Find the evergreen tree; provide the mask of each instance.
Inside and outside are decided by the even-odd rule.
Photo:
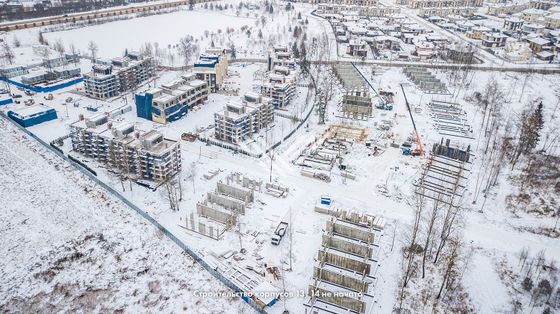
[[[296,42],[294,42],[292,46],[292,53],[294,57],[294,58],[298,58],[300,57],[300,53]]]

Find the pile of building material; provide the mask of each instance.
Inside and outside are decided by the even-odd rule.
[[[442,101],[432,100],[428,106],[430,110],[430,115],[434,121],[435,126],[439,134],[449,136],[468,138],[472,138],[472,128],[468,123],[466,119],[466,113],[460,104]]]
[[[425,68],[417,67],[405,67],[403,71],[405,74],[415,85],[426,93],[431,94],[450,94],[445,84],[437,78],[429,71]]]
[[[217,240],[220,238],[224,231],[231,228],[237,224],[239,215],[245,215],[246,209],[251,207],[254,200],[254,190],[261,191],[262,181],[251,179],[238,173],[232,173],[226,177],[226,182],[218,181],[216,185],[216,191],[207,193],[205,199],[197,203],[196,208],[197,219],[195,219],[192,212],[186,222],[186,229],[205,235]]]
[[[313,269],[312,281],[308,289],[308,297],[304,305],[310,308],[312,313],[340,313],[344,312],[361,313],[366,313],[373,303],[373,292],[376,281],[376,273],[378,268],[379,242],[381,231],[368,224],[351,222],[348,218],[352,216],[364,218],[360,216],[350,215],[343,218],[332,217],[327,223],[322,239],[322,244],[317,257],[317,262]]]
[[[283,197],[283,198],[287,197],[287,196],[289,192],[289,188],[283,186],[279,184],[271,183],[266,183],[265,186],[265,193],[273,196],[278,198]]]

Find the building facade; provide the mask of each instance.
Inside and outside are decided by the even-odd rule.
[[[225,109],[219,112],[215,113],[215,138],[222,141],[237,145],[243,141],[249,138],[254,134],[265,128],[274,121],[274,108],[270,99],[255,93],[248,93],[244,95],[242,102],[238,103],[230,103],[226,105]]]
[[[208,99],[209,91],[207,82],[197,79],[195,73],[188,73],[178,79],[142,93],[135,94],[135,101],[138,117],[144,118],[152,121],[164,124],[170,122],[175,121],[186,115],[190,109],[194,106],[202,104]]]
[[[181,154],[179,142],[164,137],[161,133],[154,130],[144,131],[136,130],[133,124],[126,122],[114,125],[104,113],[88,118],[82,118],[71,125],[71,136],[73,151],[95,160],[110,167],[113,171],[117,171],[123,176],[137,180],[148,180],[158,182],[165,181],[181,171]]]
[[[122,93],[130,90],[154,76],[155,72],[155,68],[151,57],[144,57],[137,53],[128,53],[127,56],[116,58],[106,62],[100,61],[92,66],[92,72],[84,74],[84,85],[87,96],[92,98],[101,99],[105,99],[117,96]]]
[[[193,71],[198,79],[205,81],[209,87],[211,92],[215,92],[219,89],[227,75],[228,67],[228,62],[226,50],[222,48],[210,48],[205,51],[205,53],[200,55],[198,60],[194,64]]]

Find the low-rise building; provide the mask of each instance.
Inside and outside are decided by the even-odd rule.
[[[529,46],[531,50],[534,54],[537,54],[541,52],[546,50],[550,50],[552,46],[552,44],[549,40],[539,37],[534,37],[536,38],[531,38],[527,40],[529,44]]]
[[[157,182],[162,182],[172,177],[181,171],[181,156],[180,145],[177,141],[166,138],[156,130],[143,131],[135,129],[133,124],[126,122],[113,125],[106,114],[99,114],[88,118],[82,118],[71,125],[71,134],[72,146],[74,151],[108,166],[114,171],[118,171],[122,176],[138,180],[149,180]]]
[[[524,23],[524,20],[521,19],[516,17],[507,17],[509,18],[505,18],[504,21],[503,28],[506,30],[516,31],[521,30]]]
[[[161,86],[135,95],[135,100],[138,116],[152,121],[164,124],[170,122],[175,121],[186,115],[193,106],[201,104],[208,99],[209,89],[206,82],[195,78],[195,73],[189,73],[176,80],[161,85]]]
[[[483,34],[482,39],[482,45],[485,47],[493,48],[498,47],[504,47],[506,43],[508,36],[505,35],[498,32],[487,32]]]
[[[226,50],[222,48],[210,48],[205,51],[205,53],[201,54],[198,59],[194,64],[193,71],[196,75],[198,79],[205,81],[209,87],[211,92],[216,92],[220,89],[223,82],[227,75],[228,67],[228,62]]]
[[[350,40],[347,46],[346,53],[351,56],[366,58],[367,56],[367,45],[365,41],[360,39],[354,39]]]
[[[231,102],[227,104],[223,110],[214,114],[215,128],[215,138],[222,141],[237,145],[249,138],[254,134],[265,128],[274,121],[274,109],[271,99],[255,93],[246,93],[241,102]]]
[[[545,18],[545,25],[547,28],[554,29],[560,29],[560,12],[558,13],[556,13],[548,15]]]

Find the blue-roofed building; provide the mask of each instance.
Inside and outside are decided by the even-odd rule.
[[[210,48],[205,51],[194,64],[193,72],[195,73],[197,78],[206,82],[209,87],[211,92],[215,92],[220,89],[224,79],[227,75],[228,63],[226,50],[222,48]]]

